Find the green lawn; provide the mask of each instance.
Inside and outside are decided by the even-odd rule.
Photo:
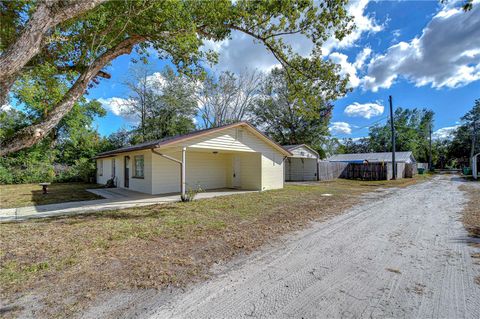
[[[48,194],[42,194],[42,187],[37,184],[26,184],[0,185],[0,208],[7,208],[28,206],[49,204],[74,201],[79,201],[97,199],[102,198],[85,190],[88,188],[95,188],[100,187],[100,185],[83,183],[53,183],[48,186]]]
[[[380,187],[404,187],[413,184],[426,177],[419,177],[414,179],[374,182],[343,180],[316,183],[312,186],[287,185],[286,189],[228,196],[183,203],[175,203],[73,216],[0,225],[0,299],[11,300],[28,293],[39,297],[47,306],[43,311],[45,317],[69,317],[93,301],[97,295],[108,291],[133,290],[185,285],[206,278],[212,265],[217,262],[226,261],[241,253],[247,253],[285,233],[301,229],[312,221],[325,220],[341,213],[358,202],[361,194],[373,191]],[[327,193],[333,196],[320,196]]]

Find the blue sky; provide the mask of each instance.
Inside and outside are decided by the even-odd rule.
[[[436,113],[434,130],[437,136],[445,136],[450,132],[449,128],[456,126],[460,117],[472,107],[475,99],[480,97],[480,5],[474,5],[474,9],[467,13],[459,10],[450,2],[449,7],[441,6],[438,1],[375,1],[359,0],[352,1],[348,8],[357,25],[357,30],[341,42],[331,40],[324,45],[324,55],[340,64],[344,75],[349,74],[352,91],[346,96],[336,101],[330,128],[332,136],[343,138],[348,137],[360,137],[368,135],[368,126],[375,122],[384,122],[388,112],[388,96],[393,95],[394,107],[433,109]],[[100,99],[108,111],[108,115],[95,121],[101,134],[107,135],[129,125],[129,120],[122,115],[116,102],[127,97],[127,90],[121,83],[126,77],[132,56],[122,56],[113,62],[109,69],[113,77],[89,91],[88,98]],[[278,63],[265,49],[244,35],[234,34],[232,39],[219,43],[206,43],[220,53],[220,62],[213,71],[229,70],[237,72],[247,69],[267,71]],[[308,54],[310,46],[301,39],[291,39],[298,53]],[[168,62],[159,60],[153,55],[150,59],[153,64],[152,73],[160,71]]]

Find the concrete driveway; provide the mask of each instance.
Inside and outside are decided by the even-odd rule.
[[[475,277],[480,275],[480,266],[474,265],[471,255],[475,250],[468,243],[467,234],[460,220],[462,207],[465,203],[465,196],[457,187],[464,183],[443,175],[430,181],[404,189],[392,190],[378,198],[369,200],[346,213],[287,238],[281,243],[218,269],[216,277],[207,283],[194,286],[184,293],[164,294],[147,302],[149,311],[143,312],[142,317],[163,318],[480,318],[480,286],[475,283]]]
[[[89,191],[105,198],[103,199],[71,202],[43,205],[14,208],[0,209],[0,222],[4,222],[21,221],[34,218],[41,218],[88,213],[99,211],[124,209],[128,208],[145,206],[163,203],[176,202],[180,201],[179,194],[159,195],[150,195],[124,189],[116,188],[90,189]],[[197,194],[196,199],[202,199],[252,192],[248,191],[231,189],[220,189],[216,190],[210,190]]]

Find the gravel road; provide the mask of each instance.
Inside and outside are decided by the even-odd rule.
[[[197,285],[168,301],[164,300],[149,314],[153,318],[305,318],[346,317],[445,318],[480,318],[480,286],[474,283],[474,278],[479,275],[480,267],[474,265],[470,255],[474,249],[467,244],[466,233],[459,219],[461,210],[466,199],[458,187],[462,182],[452,177],[438,177],[434,180],[403,189],[390,190],[354,208],[347,213],[286,238],[283,242],[228,265],[209,282]]]

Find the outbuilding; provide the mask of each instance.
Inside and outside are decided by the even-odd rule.
[[[331,163],[337,163],[337,165],[345,164],[345,168],[352,168],[347,175],[356,178],[357,173],[364,175],[365,171],[364,165],[359,171],[355,171],[354,166],[362,165],[379,163],[386,168],[386,174],[379,174],[380,179],[385,178],[388,180],[393,177],[392,152],[379,152],[377,153],[361,153],[341,154],[337,154],[327,158],[327,161]],[[396,178],[411,177],[416,173],[416,160],[411,151],[395,152],[396,172]],[[372,167],[366,169],[370,174],[372,171]],[[345,176],[345,171],[343,171],[341,176]],[[377,173],[372,175],[377,176]],[[369,165],[373,167],[374,165]]]
[[[197,131],[187,134],[139,144],[101,153],[96,156],[97,170],[97,182],[103,184],[112,179],[117,187],[125,188],[136,191],[151,194],[185,193],[189,188],[214,189],[230,188],[248,190],[266,190],[283,188],[284,180],[284,159],[293,154],[273,141],[247,122],[239,122],[233,124]]]
[[[366,161],[373,163],[388,163],[392,162],[392,152],[380,152],[376,153],[359,153],[341,154],[337,154],[330,157],[325,160],[332,162],[359,163],[362,163]],[[411,150],[406,152],[395,152],[396,163],[400,163],[411,164],[416,163],[416,161]]]
[[[284,145],[283,147],[288,150],[293,154],[287,158],[285,165],[285,181],[314,181],[318,180],[318,166],[319,154],[312,148],[305,144],[300,144],[296,145]]]

